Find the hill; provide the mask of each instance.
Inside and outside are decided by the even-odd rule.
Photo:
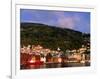
[[[21,33],[20,38],[21,36],[21,46],[24,45],[30,45],[28,44],[33,45],[39,45],[37,44],[44,46],[42,47],[49,48],[55,50],[59,47],[61,48],[61,50],[65,51],[67,49],[77,49],[82,46],[84,39],[85,34],[84,37],[82,33],[82,32],[77,31],[70,29],[60,28],[48,25],[36,23],[22,23],[20,24],[21,26],[21,30],[20,28]]]

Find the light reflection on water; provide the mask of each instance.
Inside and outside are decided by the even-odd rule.
[[[57,68],[70,67],[79,67],[90,66],[90,65],[89,61],[88,63],[52,63],[51,65],[51,63],[40,65],[21,65],[21,69],[38,69],[51,68]]]

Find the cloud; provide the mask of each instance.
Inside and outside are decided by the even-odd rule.
[[[58,17],[58,18],[57,22],[59,27],[64,28],[68,28],[73,29],[75,27],[76,23],[80,21],[80,19],[77,15],[73,14],[75,15],[70,15],[70,13],[66,14],[63,12],[54,12],[55,16]]]
[[[75,25],[73,18],[72,17],[68,17],[66,18],[62,18],[58,19],[59,26],[61,26],[63,28],[70,28],[70,29],[74,28],[74,23]]]

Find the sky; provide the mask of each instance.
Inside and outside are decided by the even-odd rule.
[[[90,33],[90,12],[83,12],[69,11],[57,11],[53,10],[55,11],[51,10],[43,10],[29,9],[21,9],[20,12],[20,21],[23,22],[36,23],[40,23],[49,25],[63,28],[67,28],[79,31],[85,33]]]

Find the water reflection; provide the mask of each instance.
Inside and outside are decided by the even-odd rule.
[[[90,63],[88,62],[84,63],[46,63],[42,65],[21,65],[21,69],[38,69],[51,68],[57,68],[70,67],[79,67],[90,66]]]

